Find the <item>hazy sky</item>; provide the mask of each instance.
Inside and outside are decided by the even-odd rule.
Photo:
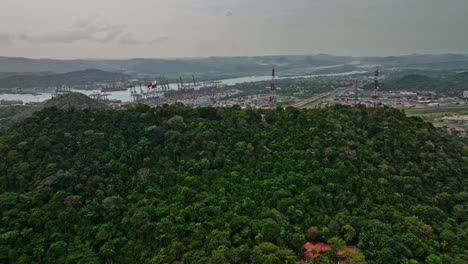
[[[39,58],[142,58],[224,56],[330,53],[340,55],[395,55],[415,53],[468,53],[468,0],[0,0],[0,56],[15,56]]]

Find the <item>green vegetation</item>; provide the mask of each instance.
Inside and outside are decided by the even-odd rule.
[[[4,130],[9,127],[16,123],[20,122],[29,117],[35,112],[39,111],[45,107],[52,107],[54,106],[60,108],[67,109],[71,107],[78,109],[91,108],[106,108],[106,105],[96,101],[83,94],[79,93],[70,93],[58,96],[46,101],[44,105],[29,106],[25,105],[21,106],[14,106],[0,107],[0,131]]]
[[[402,111],[394,109],[335,106],[321,109],[278,108],[274,110],[242,110],[238,107],[226,108],[189,108],[176,104],[155,108],[139,105],[126,110],[45,108],[20,124],[14,126],[0,136],[0,263],[11,263],[297,263],[303,255],[301,248],[304,242],[327,242],[331,247],[330,253],[320,257],[320,263],[336,263],[336,251],[346,246],[352,247],[344,254],[351,263],[387,264],[408,263],[467,263],[467,206],[466,177],[468,173],[468,152],[466,139],[449,136],[416,117],[407,118]],[[357,247],[365,256],[365,260],[352,246]]]
[[[464,106],[447,106],[443,107],[432,107],[415,109],[413,108],[404,110],[408,116],[417,116],[422,117],[426,120],[447,116],[464,115],[468,112],[468,107]]]
[[[30,117],[34,112],[38,111],[43,108],[42,107],[22,106],[8,106],[4,107],[0,107],[0,131],[2,131],[6,129],[14,124],[19,122],[22,121],[28,117]]]
[[[43,75],[16,75],[0,79],[0,88],[13,88],[17,87],[26,88],[36,88],[34,87],[44,88],[65,85],[83,85],[101,82],[114,82],[122,80],[127,80],[128,76],[120,73],[108,72],[90,69],[91,70],[78,71],[61,74],[54,74],[42,76]]]
[[[306,105],[300,108],[304,108],[313,107],[321,103],[329,100],[335,97],[341,93],[341,90],[340,92],[336,92],[331,94],[330,95],[319,99]]]
[[[468,71],[459,73],[449,74],[443,77],[431,77],[426,75],[416,74],[411,74],[395,79],[391,79],[385,82],[381,85],[380,89],[384,91],[402,91],[425,92],[432,92],[449,96],[462,96],[464,90],[468,90]],[[366,89],[373,89],[373,84],[369,84],[364,87]]]
[[[406,91],[423,92],[433,91],[442,92],[443,82],[435,77],[425,76],[427,75],[413,74],[409,74],[397,79],[389,80],[385,82],[381,85],[380,89],[386,91],[397,91],[402,90]]]
[[[213,76],[227,73],[231,74],[256,73],[265,74],[269,73],[274,65],[281,65],[282,70],[303,71],[307,72],[309,67],[311,71],[316,67],[341,64],[352,61],[352,58],[327,55],[308,55],[306,56],[268,56],[246,57],[218,57],[196,58],[160,59],[98,60],[39,60],[23,58],[0,57],[0,72],[25,72],[48,71],[60,73],[86,69],[99,69],[107,71],[112,71],[121,70],[127,73],[136,74],[152,75],[157,74],[171,75],[188,74]]]
[[[468,115],[468,111],[464,111],[454,112],[446,111],[448,112],[443,112],[425,113],[419,113],[417,114],[407,113],[408,116],[417,116],[423,118],[423,119],[428,121],[432,123],[433,119],[442,117],[451,116],[457,116]]]
[[[40,76],[51,75],[55,73],[51,72],[0,72],[0,78],[4,78],[12,76],[25,75],[29,75]]]
[[[281,79],[277,81],[278,88],[277,94],[281,96],[295,96],[299,98],[308,98],[318,93],[328,92],[338,85],[337,79],[329,77],[314,77],[312,78],[299,78]],[[245,96],[270,93],[270,87],[271,81],[262,81],[258,82],[240,83],[230,87],[242,91],[241,93],[225,98],[237,98]]]
[[[458,115],[458,113],[456,112],[438,112],[436,113],[428,113],[412,114],[408,114],[408,116],[416,116],[428,118],[435,118],[447,116],[451,116]]]
[[[467,106],[444,106],[440,107],[434,107],[416,108],[398,108],[404,110],[406,111],[404,112],[413,112],[422,111],[426,111],[449,110],[464,109],[468,108]]]
[[[106,105],[90,98],[84,94],[75,92],[72,92],[55,97],[45,102],[45,107],[56,107],[60,108],[65,109],[72,107],[79,109],[90,108],[103,108],[107,107]]]

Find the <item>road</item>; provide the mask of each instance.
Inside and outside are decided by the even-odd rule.
[[[427,110],[421,109],[421,111],[407,111],[406,113],[407,115],[420,114],[440,113],[447,112],[457,112],[468,111],[468,107],[464,108],[447,108],[433,109]]]
[[[329,92],[319,94],[314,96],[315,97],[308,98],[292,104],[290,106],[296,107],[298,108],[303,107],[314,102],[331,95],[335,93],[337,94],[339,93],[338,97],[339,96],[340,96],[348,90],[350,88],[338,88],[334,90]]]

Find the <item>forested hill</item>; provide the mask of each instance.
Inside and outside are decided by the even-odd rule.
[[[467,248],[466,181],[468,173],[467,140],[449,136],[420,119],[407,117],[402,111],[389,108],[354,108],[342,106],[320,109],[241,110],[237,108],[192,108],[176,105],[154,108],[140,105],[126,110],[86,110],[47,108],[35,114],[20,125],[16,125],[0,136],[0,263],[297,263],[303,259],[302,246],[305,242],[329,244],[331,248],[310,263],[335,263],[344,258],[351,263],[452,263],[457,264],[468,263]]]
[[[93,69],[87,69],[89,70],[77,71],[60,74],[38,75],[17,75],[0,78],[0,88],[12,88],[16,87],[29,88],[39,87],[43,88],[64,85],[84,85],[99,82],[114,82],[122,80],[126,80],[130,77],[121,73],[109,72]]]
[[[78,109],[91,108],[108,108],[105,104],[98,101],[90,98],[86,95],[81,93],[73,92],[57,96],[45,102],[45,107],[56,107],[66,109],[73,107]]]
[[[384,83],[381,88],[383,90],[403,90],[419,92],[424,91],[437,91],[438,89],[442,89],[443,82],[435,77],[431,77],[426,75],[418,74],[410,74],[402,77],[398,79],[388,81]]]
[[[468,90],[468,71],[450,74],[446,76],[440,77],[433,77],[421,74],[409,74],[399,78],[391,79],[382,83],[379,90],[388,91],[403,91],[426,92],[434,92],[451,96],[462,96],[464,90]],[[364,89],[373,89],[373,84],[367,84]]]
[[[1,132],[16,123],[20,122],[29,117],[35,112],[40,110],[45,107],[52,107],[54,106],[60,108],[67,109],[72,107],[77,109],[92,108],[108,108],[106,105],[98,101],[94,100],[83,94],[74,92],[57,96],[47,101],[42,105],[28,106],[24,105],[18,106],[0,107],[0,132]]]

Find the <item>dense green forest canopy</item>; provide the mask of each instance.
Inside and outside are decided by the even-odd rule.
[[[45,101],[45,107],[55,107],[64,109],[73,108],[79,109],[90,108],[108,108],[105,104],[98,101],[90,98],[86,95],[81,93],[76,92],[68,93],[54,97],[52,99]]]
[[[72,107],[77,109],[92,108],[107,108],[107,105],[90,98],[82,93],[77,93],[73,92],[57,96],[51,99],[40,105],[33,105],[35,106],[24,105],[0,107],[0,132],[6,129],[14,124],[19,122],[31,116],[34,112],[39,111],[45,107],[55,107],[67,109]]]
[[[40,108],[35,108],[31,106],[23,105],[19,105],[17,106],[6,106],[0,107],[0,132],[6,129],[14,124],[23,120],[26,118],[31,116],[36,110],[40,110]]]
[[[154,108],[140,105],[126,110],[46,108],[0,135],[0,263],[298,263],[303,257],[302,245],[306,242],[330,244],[331,248],[314,263],[337,263],[337,250],[347,247],[357,248],[352,255],[345,256],[349,263],[401,263],[460,264],[468,262],[466,203],[468,199],[466,181],[468,173],[467,139],[449,136],[418,118],[409,118],[397,109],[336,106],[320,109],[278,108],[274,110],[242,110],[238,107],[226,108],[190,108],[178,104]]]
[[[92,69],[70,72],[61,74],[39,75],[17,75],[5,77],[0,79],[0,88],[13,88],[17,87],[26,88],[36,88],[34,87],[44,88],[65,85],[83,85],[101,82],[114,82],[128,79],[129,77],[125,74]]]
[[[468,90],[468,71],[464,71],[464,72],[447,74],[443,76],[430,76],[422,74],[409,74],[402,77],[387,80],[382,83],[379,90],[388,91],[402,91],[425,92],[433,92],[444,95],[453,96],[462,96],[463,92],[464,91]],[[364,89],[373,89],[373,84],[367,84]]]

